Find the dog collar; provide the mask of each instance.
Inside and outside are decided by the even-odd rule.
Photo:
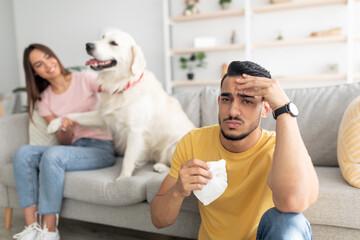
[[[144,73],[142,73],[138,80],[134,81],[136,82],[130,83],[130,80],[121,90],[119,89],[114,92],[115,93],[121,93],[125,91],[139,82],[142,78]],[[97,93],[98,92],[100,93],[103,92],[101,86],[102,85],[99,85]]]

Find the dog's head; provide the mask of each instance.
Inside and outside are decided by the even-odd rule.
[[[104,72],[112,72],[116,75],[126,76],[133,75],[139,75],[144,71],[146,63],[143,54],[141,50],[137,45],[133,38],[127,33],[120,31],[112,31],[104,34],[103,39],[98,41],[91,42],[86,44],[86,50],[88,54],[95,58],[86,62],[86,65],[90,65],[93,70]]]

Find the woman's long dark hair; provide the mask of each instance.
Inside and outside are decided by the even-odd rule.
[[[32,121],[32,116],[35,106],[36,101],[41,101],[40,94],[51,84],[45,79],[44,79],[38,75],[36,75],[29,58],[31,52],[35,49],[37,49],[47,54],[51,57],[53,57],[58,61],[62,75],[66,76],[70,73],[64,67],[58,58],[51,49],[41,44],[34,43],[29,45],[24,51],[23,58],[23,64],[25,75],[26,83],[28,114],[31,121]]]

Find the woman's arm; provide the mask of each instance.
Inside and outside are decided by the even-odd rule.
[[[77,123],[68,118],[63,118],[62,121],[62,125],[60,129],[55,134],[60,143],[64,145],[69,145],[72,143],[72,139],[74,135],[72,129]],[[57,118],[55,115],[51,115],[49,116],[45,116],[43,117],[48,124],[54,119]]]

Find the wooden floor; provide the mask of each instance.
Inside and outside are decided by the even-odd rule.
[[[115,240],[119,239],[124,240],[141,240],[145,239],[162,240],[184,240],[184,238],[179,238],[156,234],[136,231],[132,230],[114,227],[109,226],[78,221],[67,219],[60,219],[59,228],[60,235],[62,240]],[[25,223],[23,216],[22,211],[14,208],[12,222],[10,230],[5,230],[4,226],[5,212],[5,208],[0,208],[0,240],[8,240],[13,239],[11,236],[23,230]]]

